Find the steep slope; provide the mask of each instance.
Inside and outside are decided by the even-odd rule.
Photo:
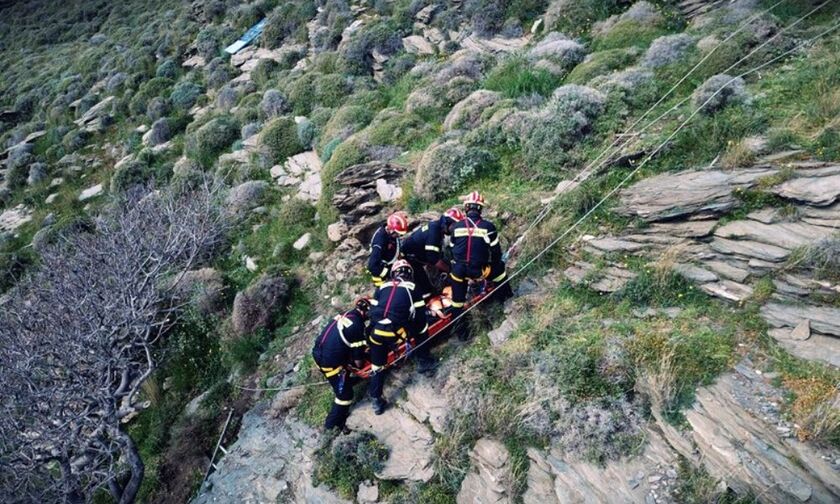
[[[837,271],[838,118],[838,5],[802,1],[670,2],[580,1],[330,2],[217,2],[67,6],[80,30],[61,36],[49,4],[3,7],[4,19],[21,19],[27,36],[17,41],[12,21],[3,21],[4,61],[21,58],[3,85],[0,241],[4,291],[37,262],[39,246],[97,216],[107,202],[137,184],[178,185],[211,179],[226,187],[225,205],[234,230],[229,249],[184,275],[193,306],[159,347],[165,358],[137,401],[148,407],[128,424],[148,468],[140,500],[151,502],[474,502],[707,501],[751,496],[771,502],[829,502],[840,498]],[[483,191],[506,247],[516,242],[508,266],[515,271],[559,235],[564,239],[516,279],[516,299],[472,313],[475,341],[436,346],[441,366],[433,379],[419,379],[410,362],[389,376],[390,412],[374,418],[359,386],[349,435],[327,436],[319,429],[332,397],[308,355],[312,336],[332,313],[371,288],[362,268],[371,234],[390,211],[408,210],[413,224],[435,217],[470,188]],[[268,22],[259,43],[230,56],[221,49],[264,16]],[[236,412],[215,471],[201,483],[228,407]],[[626,184],[616,197],[599,204],[619,183]],[[760,72],[737,76],[771,60]]]

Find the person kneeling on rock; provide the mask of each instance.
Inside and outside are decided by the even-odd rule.
[[[380,287],[386,281],[390,270],[395,262],[400,259],[402,238],[408,231],[408,220],[405,212],[396,212],[389,216],[385,224],[377,229],[371,239],[367,269],[376,288]]]
[[[371,306],[371,298],[364,297],[357,299],[354,309],[336,316],[321,332],[317,338],[312,353],[314,360],[332,387],[335,395],[334,402],[324,424],[325,429],[346,429],[345,424],[353,399],[352,379],[348,366],[361,367],[367,345],[365,325]]]
[[[435,362],[430,355],[428,346],[421,344],[427,339],[428,327],[426,322],[425,303],[415,292],[415,286],[413,282],[413,269],[407,260],[397,260],[391,268],[391,281],[382,285],[376,292],[375,298],[371,300],[372,308],[370,313],[372,332],[369,338],[371,366],[371,374],[369,386],[369,394],[373,400],[374,414],[381,415],[388,405],[383,397],[384,373],[389,351],[396,348],[398,344],[414,336],[417,347],[412,354],[417,358],[419,372],[427,372],[434,369]]]

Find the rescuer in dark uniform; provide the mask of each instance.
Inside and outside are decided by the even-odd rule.
[[[402,342],[414,336],[417,350],[413,354],[417,359],[419,372],[427,372],[434,368],[435,363],[430,355],[428,346],[421,344],[426,340],[428,328],[425,318],[425,302],[416,294],[411,265],[405,260],[398,260],[391,268],[391,281],[383,284],[376,292],[370,313],[372,331],[368,341],[370,347],[371,373],[368,391],[372,399],[375,414],[382,414],[388,405],[383,397],[384,371],[389,351]]]
[[[337,315],[321,332],[315,341],[312,353],[314,360],[332,387],[335,395],[334,402],[324,424],[325,429],[345,429],[345,424],[353,398],[352,378],[348,366],[361,367],[367,345],[365,325],[371,306],[370,299],[366,297],[357,299],[355,308],[343,314]]]
[[[452,289],[452,317],[457,317],[463,312],[467,297],[468,284],[470,280],[477,281],[487,279],[489,288],[504,281],[506,277],[505,265],[502,259],[502,253],[496,228],[493,223],[482,218],[482,211],[486,201],[480,193],[474,191],[467,196],[464,203],[465,218],[452,226],[452,235],[451,244],[453,256],[453,262],[450,274]],[[513,295],[509,283],[505,283],[492,293],[496,300],[503,301]],[[468,324],[462,319],[454,324],[453,331],[463,341],[469,337]]]
[[[445,236],[450,234],[451,227],[465,217],[460,209],[453,207],[448,210],[438,219],[429,222],[414,230],[402,243],[402,252],[413,268],[414,274],[414,280],[418,292],[425,301],[433,294],[433,288],[425,268],[432,265],[441,271],[448,272],[450,267],[443,258],[442,251]]]
[[[367,268],[376,287],[381,286],[386,280],[392,265],[400,258],[401,253],[402,237],[408,232],[408,221],[406,215],[402,212],[396,212],[388,217],[385,225],[377,229],[371,240],[370,251]]]

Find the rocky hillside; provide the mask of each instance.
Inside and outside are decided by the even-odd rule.
[[[176,291],[177,316],[154,344],[154,372],[137,383],[140,392],[119,405],[135,412],[117,422],[134,442],[145,469],[138,502],[461,502],[833,502],[840,499],[840,234],[840,30],[835,2],[745,0],[719,1],[540,0],[227,2],[203,1],[31,3],[0,6],[3,49],[0,191],[0,305],[26,297],[25,279],[42,270],[42,256],[98,229],[126,194],[211,185],[219,191],[218,211],[226,221],[226,242],[160,283]],[[472,312],[473,341],[436,344],[440,367],[430,379],[416,374],[411,363],[393,371],[385,390],[394,407],[376,418],[359,387],[348,434],[326,435],[320,427],[332,398],[307,352],[321,323],[371,286],[362,269],[370,236],[390,211],[407,210],[413,224],[434,216],[471,189],[482,190],[510,255],[509,269],[525,265],[559,236],[560,240],[514,279],[516,296],[501,307],[482,307]],[[106,478],[81,471],[88,456],[70,457],[69,471],[87,501],[117,502]],[[222,50],[262,18],[267,21],[260,39],[231,56]],[[0,496],[11,502],[27,502],[17,477],[0,471]],[[30,496],[49,480],[68,481],[45,463],[26,488]],[[119,482],[127,478],[127,451],[103,463]],[[15,461],[12,442],[0,443],[0,461]]]

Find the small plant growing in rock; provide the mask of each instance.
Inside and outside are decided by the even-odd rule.
[[[362,432],[355,432],[348,435],[325,439],[324,446],[317,451],[315,455],[316,466],[314,470],[313,479],[316,484],[324,484],[336,490],[345,498],[353,498],[359,484],[366,480],[375,480],[375,473],[381,470],[389,454],[389,450],[370,433]]]

